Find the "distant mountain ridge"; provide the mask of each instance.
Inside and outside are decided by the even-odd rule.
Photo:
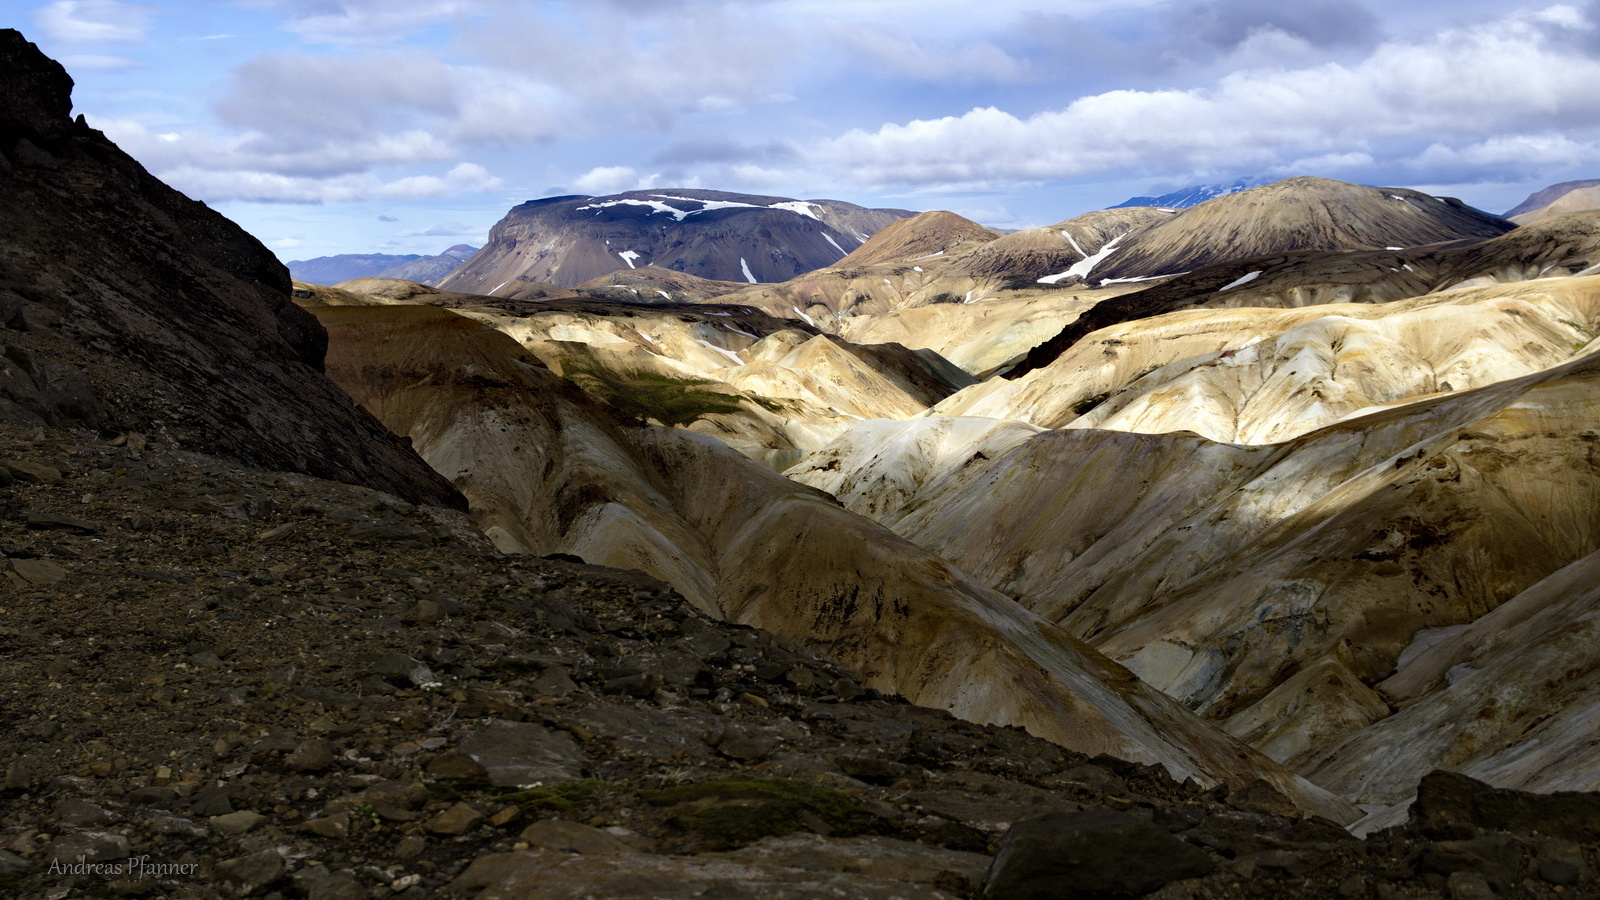
[[[458,244],[435,256],[425,256],[418,254],[345,254],[286,262],[294,279],[312,284],[333,285],[356,278],[373,277],[401,278],[431,285],[443,278],[478,250],[466,244]]]
[[[897,209],[870,209],[836,200],[804,200],[697,189],[662,188],[602,196],[563,196],[531,201],[513,208],[492,230],[485,249],[438,285],[448,290],[502,296],[522,280],[570,287],[621,270],[655,266],[711,280],[746,283],[776,283],[836,263],[882,227],[915,213]]]
[[[1555,184],[1535,192],[1515,207],[1507,211],[1503,217],[1509,219],[1513,217],[1526,214],[1546,207],[1573,191],[1600,187],[1600,179],[1582,179]]]
[[[1135,197],[1109,208],[1114,209],[1132,207],[1151,207],[1181,209],[1189,208],[1211,199],[1271,183],[1275,179],[1264,177],[1240,178],[1232,182],[1189,186],[1158,196],[1143,196]]]

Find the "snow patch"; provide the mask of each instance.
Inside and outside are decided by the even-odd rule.
[[[718,347],[706,341],[697,339],[697,343],[730,358],[736,365],[744,365],[744,361],[735,354],[723,348]]]
[[[815,321],[797,307],[792,307],[795,313],[801,317],[807,324],[815,327]]]
[[[622,199],[578,207],[576,211],[594,209],[597,217],[604,208],[623,205],[635,205],[653,208],[653,213],[664,212],[673,215],[676,220],[681,222],[690,213],[676,208],[658,200]]]
[[[627,263],[630,269],[636,268],[634,261],[640,258],[640,254],[634,251],[620,251],[617,255]]]
[[[1102,261],[1113,253],[1120,241],[1132,232],[1125,232],[1107,243],[1096,253],[1081,260],[1064,272],[1038,279],[1036,283],[1055,284],[1064,279],[1076,277],[1086,280],[1094,268]]]
[[[804,201],[785,201],[778,203],[772,204],[770,208],[781,209],[794,212],[821,222],[816,212],[818,205]]]
[[[1262,270],[1255,270],[1250,272],[1219,289],[1219,292],[1227,291],[1253,281],[1262,274]]]
[[[914,266],[913,268],[915,272],[922,273],[923,271],[922,267],[918,266]]]
[[[759,336],[742,330],[730,325],[726,326],[729,331],[757,340],[761,340]]]
[[[491,295],[502,288],[509,284],[512,279],[507,280],[489,292]]]
[[[655,291],[664,298],[670,301],[672,299],[669,293],[663,290],[659,290]]]
[[[918,257],[911,261],[915,262],[930,259],[942,256],[946,253],[942,250],[935,253],[922,257]]]
[[[1063,229],[1060,233],[1069,241],[1075,251],[1079,253],[1081,257],[1087,258],[1090,254],[1083,250],[1077,243],[1071,234],[1067,231]]]
[[[1102,279],[1100,283],[1101,286],[1113,284],[1132,283],[1136,283],[1160,279],[1169,276],[1161,275],[1149,276],[1108,279]]]
[[[743,274],[749,283],[755,284],[759,283],[751,271],[745,258],[741,257],[740,260],[741,267]]]
[[[831,235],[824,233],[823,236],[842,256],[847,256],[848,254],[833,238]]]

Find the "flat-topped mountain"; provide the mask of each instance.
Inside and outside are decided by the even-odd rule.
[[[519,281],[545,282],[570,287],[616,271],[652,265],[712,280],[746,283],[780,282],[839,261],[886,224],[914,214],[907,210],[866,208],[835,200],[802,200],[695,189],[652,189],[605,196],[564,196],[531,201],[515,207],[492,229],[485,249],[438,285],[449,290],[502,296]]]

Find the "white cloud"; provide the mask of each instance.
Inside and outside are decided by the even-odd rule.
[[[627,127],[664,128],[684,112],[698,111],[703,100],[714,97],[713,107],[758,103],[787,84],[787,64],[801,58],[812,41],[808,31],[771,12],[785,4],[696,3],[644,6],[624,16],[600,3],[564,3],[520,9],[463,31],[465,46],[502,71],[520,73],[554,89],[574,100],[589,103],[607,128]]]
[[[370,141],[289,153],[260,153],[250,151],[251,135],[222,140],[194,131],[158,133],[133,120],[90,121],[159,177],[188,194],[206,201],[246,200],[294,203],[344,202],[372,199],[422,199],[491,192],[501,188],[504,181],[479,164],[461,161],[442,175],[413,175],[385,180],[373,172],[373,168],[448,161],[458,154],[455,148],[422,131],[380,136]]]
[[[1494,134],[1600,129],[1600,62],[1554,47],[1528,18],[1515,16],[1471,30],[1445,32],[1424,43],[1385,43],[1360,62],[1295,69],[1261,69],[1228,74],[1205,88],[1156,91],[1119,90],[1080,98],[1063,108],[1023,117],[989,106],[962,115],[884,125],[875,131],[855,130],[811,147],[807,155],[815,167],[846,173],[862,185],[936,185],[949,188],[1022,180],[1050,180],[1121,171],[1258,170],[1303,157],[1353,160],[1379,142],[1433,141],[1444,147]]]
[[[948,47],[927,47],[897,29],[888,27],[868,29],[839,25],[831,29],[833,36],[845,49],[852,61],[868,64],[875,63],[896,75],[931,81],[1007,80],[1020,77],[1027,73],[1027,65],[993,44],[983,41]]]
[[[243,0],[242,5],[281,12],[287,16],[282,28],[312,43],[343,44],[380,44],[389,43],[428,26],[467,18],[491,8],[492,4],[470,0],[342,0],[332,3],[322,0]]]
[[[37,9],[34,14],[35,22],[47,37],[56,41],[90,43],[119,43],[138,42],[144,40],[150,17],[149,11],[144,8],[110,0],[56,0]]]
[[[157,176],[186,194],[211,202],[238,201],[273,203],[330,203],[375,200],[419,200],[455,196],[465,192],[489,192],[499,188],[503,182],[476,164],[462,163],[442,176],[430,175],[408,176],[386,182],[374,173],[360,173],[327,178],[291,177],[272,172],[207,170],[187,165],[156,172]]]
[[[403,231],[398,234],[399,237],[455,236],[471,236],[484,234],[487,229],[469,226],[454,222],[435,223],[426,229]]]
[[[69,71],[88,70],[109,70],[135,68],[143,66],[138,61],[124,57],[95,54],[69,54],[61,57],[60,61]]]
[[[1290,175],[1298,175],[1302,174],[1321,175],[1335,174],[1362,169],[1372,166],[1376,161],[1370,153],[1363,151],[1332,153],[1297,159],[1272,169],[1273,174]]]
[[[1490,138],[1458,148],[1436,143],[1429,146],[1410,163],[1412,167],[1432,178],[1467,180],[1485,178],[1513,169],[1525,172],[1557,171],[1579,167],[1600,165],[1600,143],[1575,141],[1557,132],[1537,135],[1515,135]]]
[[[642,190],[654,187],[658,175],[642,176],[633,168],[626,166],[595,167],[573,180],[570,186],[574,192],[592,195],[606,195],[635,190]]]

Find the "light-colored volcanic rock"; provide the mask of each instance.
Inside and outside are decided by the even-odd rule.
[[[714,280],[651,265],[614,272],[586,281],[576,287],[576,292],[586,296],[625,302],[650,304],[707,302],[718,296],[742,291],[748,287],[747,283]]]
[[[1417,630],[1469,623],[1600,544],[1600,474],[1593,457],[1594,422],[1600,419],[1600,364],[1591,345],[1579,360],[1509,380],[1368,412],[1281,443],[1252,447],[1213,442],[1189,433],[1146,435],[1087,429],[1046,431],[992,460],[970,459],[926,483],[908,503],[892,485],[882,502],[884,523],[1060,624],[1185,703],[1295,762],[1307,759],[1306,736],[1328,743],[1357,729],[1379,711],[1368,685],[1388,675]],[[1298,676],[1319,701],[1303,703],[1281,687]],[[840,460],[841,472],[868,470],[866,459]],[[870,509],[867,498],[845,494],[854,509]]]
[[[366,279],[346,283],[344,296],[365,296],[378,305],[409,303],[448,307],[506,333],[551,368],[625,413],[667,425],[679,425],[714,436],[739,451],[775,468],[784,468],[860,421],[881,417],[904,418],[916,415],[974,381],[970,376],[933,353],[891,344],[860,346],[745,307],[725,305],[637,304],[573,297],[529,302],[441,291],[410,282]],[[353,305],[342,297],[316,295],[318,305]]]
[[[1097,331],[1046,366],[1014,381],[995,379],[968,389],[937,407],[936,414],[984,416],[1022,421],[1045,427],[1099,428],[1150,433],[1190,430],[1216,441],[1257,444],[1285,440],[1375,406],[1435,393],[1476,387],[1553,366],[1593,338],[1600,327],[1600,279],[1590,276],[1466,288],[1383,304],[1334,304],[1276,310],[1247,308],[1199,309],[1126,323]]]
[[[1031,425],[985,418],[923,418],[903,421],[880,419],[861,423],[818,452],[810,454],[798,465],[784,473],[791,478],[835,495],[848,509],[881,521],[891,518],[927,484],[946,472],[982,460],[994,459],[1042,431]]]
[[[1046,366],[1095,331],[1188,309],[1252,307],[1290,308],[1337,303],[1385,303],[1450,289],[1588,274],[1593,262],[1600,262],[1600,211],[1559,216],[1483,241],[1394,250],[1333,252],[1306,251],[1230,261],[1102,300],[1078,316],[1058,334],[1035,347],[1005,375],[1015,380]]]
[[[1211,199],[1131,236],[1094,270],[1093,279],[1143,277],[1187,272],[1226,261],[1291,251],[1381,250],[1387,247],[1403,248],[1464,239],[1484,239],[1509,231],[1514,225],[1461,204],[1405,189],[1375,188],[1310,177],[1297,177]]]
[[[913,213],[905,210],[872,210],[833,200],[808,201],[695,189],[653,189],[599,197],[575,196],[545,198],[516,206],[492,228],[486,246],[439,284],[445,289],[502,296],[519,281],[546,282],[568,288],[618,270],[650,265],[683,271],[707,279],[750,283],[779,282],[838,261],[884,225]]]
[[[1309,770],[1315,780],[1364,803],[1397,803],[1407,798],[1416,786],[1404,780],[1435,769],[1458,771],[1495,785],[1536,791],[1593,790],[1600,786],[1600,748],[1594,741],[1595,711],[1600,699],[1600,554],[1590,554],[1553,574],[1469,625],[1459,628],[1413,658],[1376,689],[1401,710],[1339,744],[1322,746]]]
[[[699,605],[731,621],[755,624],[823,649],[859,668],[871,685],[976,720],[1017,724],[1067,746],[1163,763],[1173,770],[1242,785],[1263,776],[1307,807],[1348,822],[1354,811],[1185,712],[1172,700],[942,560],[837,505],[826,495],[795,484],[702,436],[629,423],[539,366],[509,338],[447,311],[420,307],[318,309],[332,336],[330,370],[342,385],[464,490],[489,535],[504,549],[573,552],[593,562],[645,570],[670,582]]]
[[[716,302],[752,306],[775,316],[794,318],[859,343],[893,342],[931,350],[981,378],[1016,363],[1033,348],[1075,321],[1082,311],[1107,298],[1137,289],[1133,284],[1122,284],[1090,290],[1080,283],[1070,290],[1040,281],[1075,265],[1131,231],[1171,216],[1159,210],[1129,209],[1094,212],[1056,225],[1001,236],[948,212],[925,213],[893,224],[837,264],[776,285],[765,285],[718,297]]]
[[[848,267],[906,263],[955,255],[966,249],[996,240],[1001,234],[948,211],[928,211],[889,224],[871,236],[866,242],[836,263],[834,267]]]

